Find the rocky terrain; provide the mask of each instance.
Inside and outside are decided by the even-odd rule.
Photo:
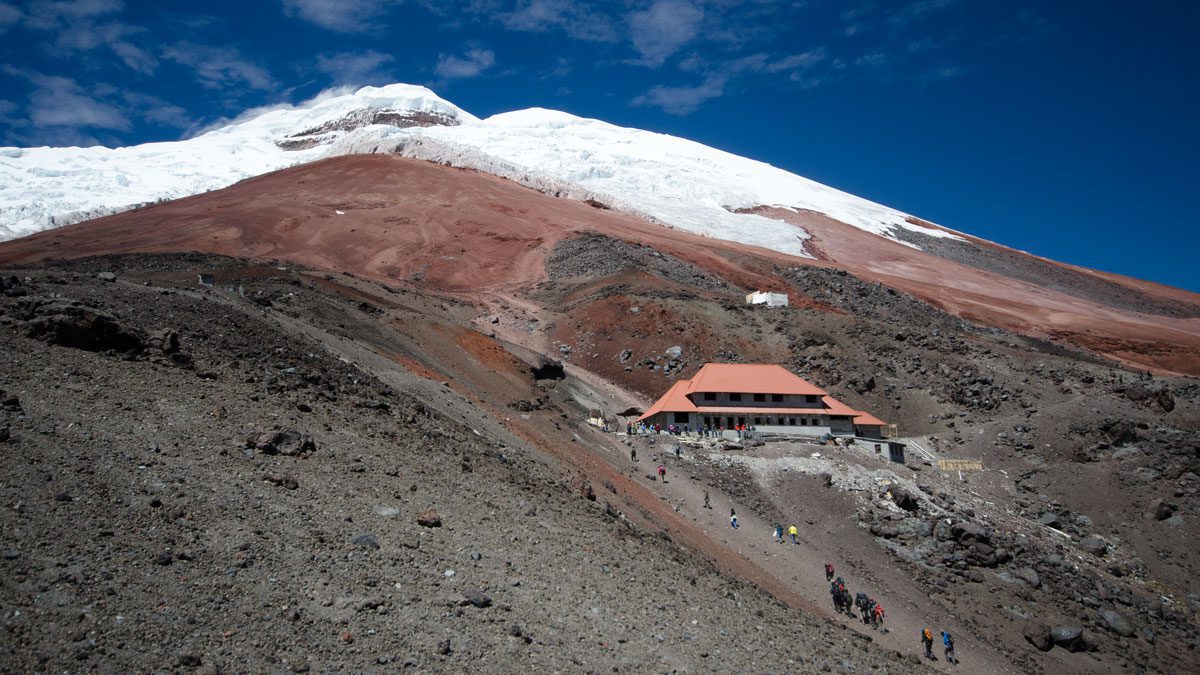
[[[670,230],[587,202],[559,200],[484,174],[380,156],[326,160],[202,195],[1,244],[0,450],[5,453],[2,593],[6,670],[366,670],[409,666],[422,670],[510,672],[515,662],[539,671],[901,671],[921,667],[916,633],[924,626],[956,633],[964,672],[1187,672],[1197,670],[1200,389],[1195,379],[1143,372],[1038,329],[1016,330],[1022,303],[987,314],[971,292],[931,298],[938,286],[976,277],[939,278],[919,290],[882,267],[854,271]],[[601,432],[583,421],[596,410],[618,426],[707,361],[777,363],[891,424],[908,447],[906,464],[892,464],[863,449],[777,441],[711,444]],[[1200,305],[1182,293],[1141,297],[1126,279],[1117,329],[1135,337],[1160,324],[1179,334]],[[833,613],[820,569],[828,561],[890,608],[886,627],[877,631]],[[1107,288],[1056,268],[1028,270],[1041,284],[1060,284],[1073,331],[1105,318],[1087,308]],[[1194,334],[1140,344],[1168,366],[1187,365]],[[747,307],[742,297],[749,288],[787,292],[789,308]],[[852,247],[833,223],[816,224],[814,247]],[[801,526],[801,545],[781,547],[769,538],[778,520]],[[731,507],[744,519],[736,532],[727,523]],[[974,461],[961,472],[936,460]]]
[[[18,671],[81,670],[316,671],[392,669],[510,671],[515,662],[536,670],[586,671],[912,669],[912,664],[817,618],[786,608],[761,590],[722,573],[706,559],[581,496],[546,456],[460,397],[419,393],[424,385],[445,389],[396,365],[383,375],[334,347],[344,336],[363,338],[397,310],[382,308],[390,294],[373,285],[374,304],[349,287],[298,271],[210,258],[159,256],[85,261],[33,270],[6,270],[0,308],[5,472],[2,491],[4,669]],[[218,276],[214,287],[196,285],[198,270]]]

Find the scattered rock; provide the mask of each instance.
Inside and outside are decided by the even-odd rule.
[[[437,510],[433,508],[429,508],[419,513],[417,517],[417,523],[423,527],[434,528],[442,527],[442,520]]]
[[[1080,547],[1087,552],[1097,556],[1102,556],[1106,553],[1108,546],[1106,542],[1098,536],[1093,535],[1084,538],[1080,542]]]
[[[1065,625],[1056,627],[1051,631],[1050,636],[1054,644],[1058,646],[1073,652],[1083,649],[1082,638],[1083,628],[1076,626],[1067,626]]]
[[[1169,518],[1179,509],[1177,505],[1167,502],[1160,498],[1157,498],[1150,501],[1147,507],[1146,514],[1148,518],[1152,518],[1161,521]]]
[[[1129,637],[1134,635],[1135,631],[1129,620],[1115,610],[1108,608],[1100,611],[1099,616],[1107,628],[1112,632],[1125,637]]]
[[[268,473],[263,476],[263,480],[289,490],[294,490],[298,488],[298,483],[296,479],[289,475],[277,473]]]
[[[364,533],[353,538],[351,542],[353,545],[365,548],[375,549],[379,549],[380,545],[375,536],[371,533]]]
[[[291,429],[261,433],[248,442],[248,446],[256,449],[265,454],[278,454],[288,456],[302,455],[316,451],[315,443],[311,437]]]
[[[486,608],[492,605],[493,600],[478,589],[472,589],[464,592],[463,594],[470,604],[478,608]]]
[[[1055,644],[1051,636],[1051,629],[1049,625],[1041,621],[1031,619],[1026,621],[1023,628],[1023,637],[1033,646],[1040,651],[1049,651]]]

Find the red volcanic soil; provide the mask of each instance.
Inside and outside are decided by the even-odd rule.
[[[702,267],[740,274],[748,285],[770,281],[742,270],[721,255],[763,251],[685,234],[580,202],[553,198],[492,175],[387,155],[357,155],[332,158],[250,179],[225,189],[44,232],[0,245],[0,264],[8,265],[109,253],[199,251],[242,257],[288,260],[314,268],[355,272],[381,280],[419,280],[424,287],[454,291],[491,290],[526,285],[543,277],[542,261],[558,240],[580,231],[594,230],[671,250],[681,249],[680,257],[698,261]]]
[[[1027,335],[1064,339],[1129,364],[1175,374],[1200,375],[1200,319],[1173,317],[1135,312],[1111,307],[936,256],[815,213],[763,207],[753,212],[801,226],[813,237],[807,245],[820,253],[820,257],[857,275],[915,295],[947,311],[978,323],[996,326]],[[1064,266],[1162,298],[1200,305],[1200,296],[1181,290],[1069,266]],[[994,247],[998,245],[971,238],[976,244]]]
[[[492,175],[387,155],[361,155],[332,158],[251,179],[221,190],[56,229],[0,245],[0,266],[113,253],[196,251],[262,259],[286,260],[320,269],[355,272],[377,280],[420,283],[423,287],[464,294],[515,292],[545,278],[544,261],[558,241],[588,230],[655,247],[744,289],[789,290],[794,304],[812,304],[772,273],[772,266],[815,263],[767,250],[685,233],[580,202],[553,198]],[[800,225],[812,234],[811,246],[821,259],[814,264],[835,266],[910,293],[967,319],[1041,337],[1059,337],[1142,368],[1200,376],[1200,319],[1145,314],[1067,295],[923,252],[816,214],[762,207],[757,213]],[[1200,304],[1195,294],[1095,272],[1112,282],[1179,301]]]

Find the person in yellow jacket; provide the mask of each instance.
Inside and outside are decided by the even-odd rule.
[[[791,538],[793,544],[798,544],[797,538],[798,528],[794,525],[789,526],[789,534]]]

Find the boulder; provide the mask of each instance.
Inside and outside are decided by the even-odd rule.
[[[1039,574],[1031,568],[1027,567],[1019,568],[1015,573],[1015,575],[1031,587],[1036,589],[1040,587],[1042,582]]]
[[[899,507],[904,510],[912,512],[919,510],[920,503],[917,497],[906,488],[897,484],[890,487],[890,492],[893,502]]]
[[[1049,625],[1041,621],[1030,619],[1025,622],[1023,629],[1024,639],[1041,652],[1049,651],[1054,646],[1054,642],[1051,636],[1051,629]]]
[[[969,542],[973,541],[987,544],[991,541],[991,536],[987,529],[973,522],[961,521],[951,525],[951,533],[954,539],[961,542]]]
[[[123,328],[115,318],[96,309],[64,301],[58,301],[36,306],[24,328],[27,336],[60,346],[92,351],[141,352],[145,346],[142,337],[135,332]]]
[[[1146,513],[1148,518],[1152,518],[1161,521],[1170,518],[1178,508],[1177,505],[1167,502],[1159,497],[1149,502]]]
[[[1109,608],[1099,611],[1099,617],[1107,629],[1123,637],[1129,637],[1134,635],[1135,631],[1128,619],[1113,609]]]
[[[469,603],[470,604],[478,608],[485,608],[492,605],[493,600],[478,589],[472,589],[470,590],[466,590],[463,594]]]
[[[1045,513],[1037,521],[1040,525],[1057,528],[1059,527],[1060,520],[1058,515],[1054,513]]]
[[[315,451],[315,444],[310,436],[289,429],[266,432],[260,434],[249,441],[248,445],[265,454],[279,454],[289,456],[305,454]]]
[[[1106,542],[1100,537],[1094,535],[1086,537],[1080,541],[1080,547],[1085,551],[1094,555],[1102,556],[1106,553],[1108,546]]]
[[[1073,652],[1079,651],[1083,648],[1082,639],[1083,629],[1078,626],[1061,625],[1051,629],[1050,636],[1054,644],[1067,650]]]
[[[277,473],[268,473],[263,476],[263,480],[289,490],[294,490],[298,488],[298,481],[293,477],[289,475]]]
[[[417,517],[417,523],[423,527],[434,528],[442,527],[442,519],[436,509],[430,508],[419,513]]]
[[[1080,645],[1083,650],[1090,652],[1098,651],[1101,645],[1101,637],[1092,631],[1087,630],[1083,630],[1080,639]]]
[[[375,536],[371,533],[364,533],[353,538],[351,542],[354,545],[364,548],[379,549],[380,545]]]

